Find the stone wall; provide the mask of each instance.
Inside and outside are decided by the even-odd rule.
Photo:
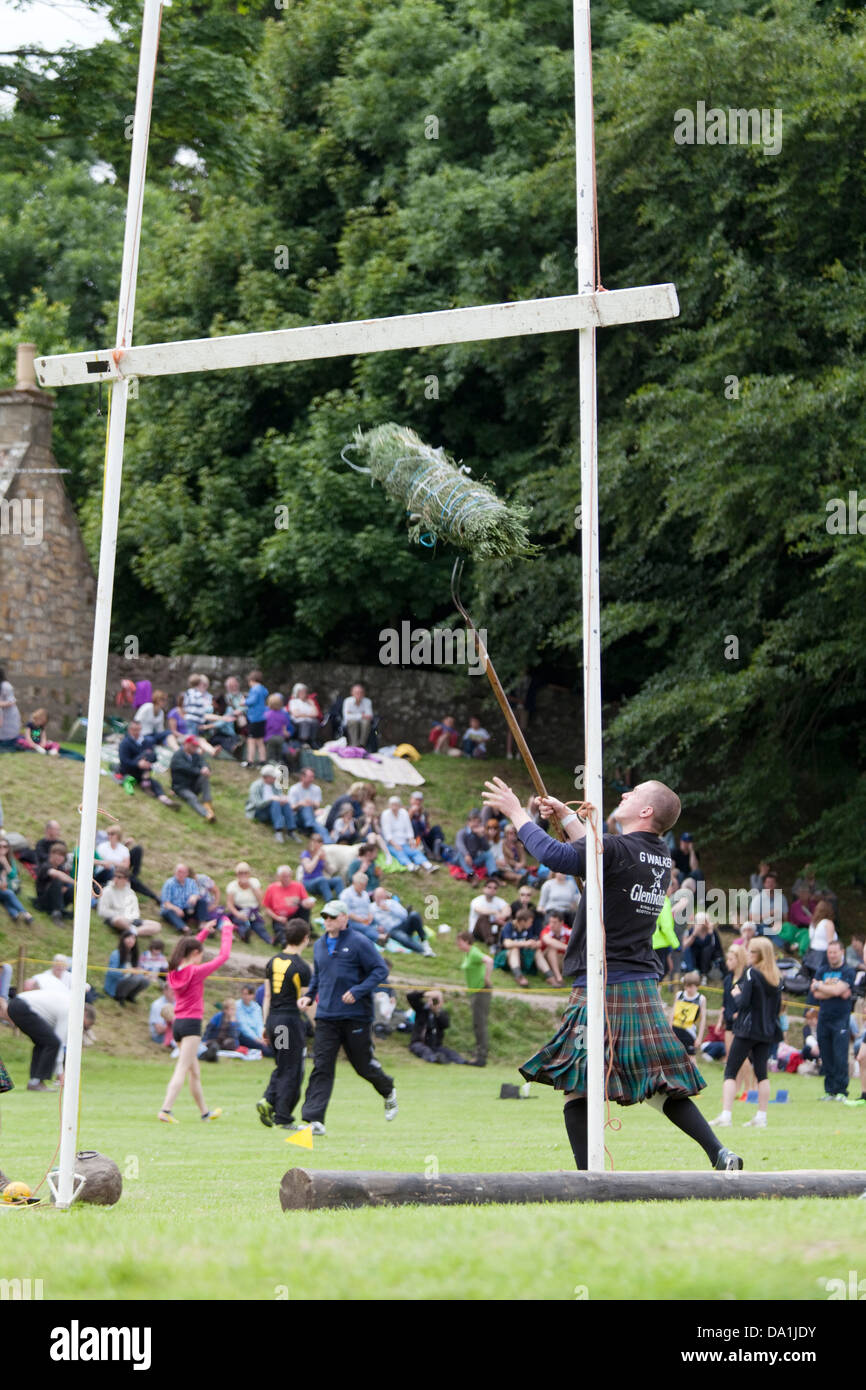
[[[505,751],[506,724],[484,675],[458,678],[444,670],[308,662],[264,667],[264,680],[270,691],[279,690],[288,698],[293,684],[302,680],[317,696],[324,712],[337,696],[347,696],[354,681],[362,681],[382,721],[381,732],[383,743],[412,742],[421,752],[427,751],[431,721],[453,713],[462,733],[470,714],[478,714],[493,736],[491,752],[501,757]],[[152,681],[154,688],[162,688],[174,699],[184,691],[191,670],[207,674],[215,691],[228,675],[237,675],[245,689],[244,675],[256,664],[252,658],[218,657],[207,655],[126,658],[116,653],[109,658],[109,709],[123,679]],[[551,686],[541,688],[529,733],[530,746],[536,758],[581,764],[583,717],[581,702],[571,692]]]
[[[0,392],[0,663],[14,687],[23,723],[35,707],[47,707],[55,735],[68,726],[87,697],[96,583],[75,516],[51,449],[51,423],[55,399],[32,386]]]

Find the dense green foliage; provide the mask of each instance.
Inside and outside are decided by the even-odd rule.
[[[675,280],[683,309],[678,322],[612,330],[599,339],[603,623],[609,754],[683,785],[727,833],[763,836],[774,849],[795,837],[838,876],[863,873],[858,811],[865,809],[861,623],[866,556],[861,535],[828,532],[827,502],[856,490],[864,424],[866,27],[861,11],[789,0],[782,6],[615,0],[594,6],[601,268],[607,287]],[[141,342],[570,292],[575,283],[570,7],[544,0],[290,0],[286,6],[207,0],[165,11],[135,334]],[[475,566],[465,588],[505,675],[523,665],[579,682],[579,565],[576,360],[572,339],[554,336],[144,383],[131,419],[115,614],[118,632],[138,632],[144,649],[251,650],[267,655],[374,657],[381,626],[448,618],[451,554],[407,547],[402,513],[344,467],[339,452],[355,430],[397,419],[531,509],[537,559]],[[13,344],[25,334],[53,352],[112,338],[139,7],[116,0],[119,41],[42,63],[10,58],[5,83],[18,95],[14,113],[0,125],[0,370],[8,378]],[[57,413],[58,445],[92,544],[96,544],[103,427],[92,391],[65,392]],[[783,146],[676,144],[675,112],[698,105],[781,111]],[[89,170],[105,164],[117,179],[96,183]]]

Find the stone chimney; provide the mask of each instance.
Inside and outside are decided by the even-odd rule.
[[[17,374],[16,390],[38,389],[35,368],[36,345],[31,343],[22,343],[17,346]]]
[[[86,705],[96,581],[52,446],[52,428],[56,399],[38,387],[34,370],[35,344],[18,344],[15,387],[0,391],[0,664],[12,684],[24,721],[39,706],[47,708],[50,720],[49,734],[57,738],[74,719],[79,705]]]

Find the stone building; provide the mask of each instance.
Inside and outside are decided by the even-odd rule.
[[[47,708],[55,735],[67,728],[87,700],[96,582],[79,526],[52,451],[52,420],[56,399],[36,386],[33,344],[20,344],[18,349],[17,380],[14,389],[0,390],[0,665],[13,685],[23,720],[38,706]]]

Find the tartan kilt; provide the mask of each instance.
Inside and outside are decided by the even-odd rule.
[[[697,1095],[706,1084],[680,1041],[676,1038],[665,1015],[657,983],[654,979],[608,984],[606,990],[607,1020],[605,1026],[605,1082],[607,1098],[625,1106],[639,1103],[658,1093],[680,1097]],[[587,1022],[586,988],[578,985],[572,992],[556,1036],[518,1070],[526,1080],[544,1083],[584,1099],[587,1095],[585,1031]],[[608,1077],[611,1050],[610,1036],[613,1040],[613,1064]]]
[[[2,1058],[0,1058],[0,1094],[7,1092],[14,1088],[14,1084],[10,1076],[3,1063]]]

